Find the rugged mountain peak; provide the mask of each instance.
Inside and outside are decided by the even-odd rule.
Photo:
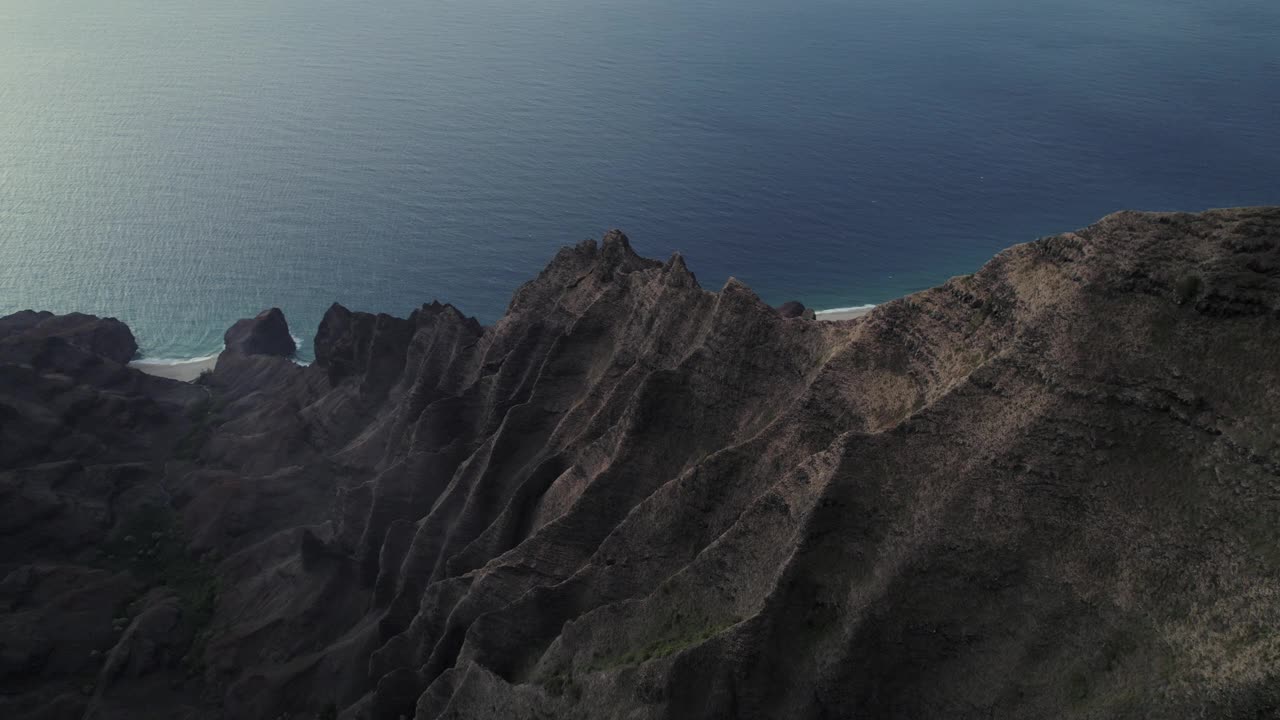
[[[374,314],[351,311],[335,302],[322,318],[315,340],[316,365],[326,371],[331,382],[335,385],[353,377],[363,392],[375,394],[386,393],[400,381],[411,382],[412,378],[402,377],[407,364],[418,361],[416,345],[430,346],[437,333],[449,332],[472,338],[472,344],[484,331],[475,319],[465,316],[452,305],[433,302],[416,309],[406,320],[382,313]]]
[[[0,656],[0,709],[6,717],[123,719],[149,713],[205,720],[315,716],[348,720],[535,718],[1013,717],[1270,717],[1279,707],[1280,556],[1273,550],[1280,509],[1280,365],[1280,209],[1252,208],[1191,215],[1120,213],[1087,228],[1007,249],[977,272],[879,306],[856,323],[789,320],[733,278],[718,293],[700,289],[677,254],[664,264],[637,258],[621,235],[567,248],[516,294],[506,315],[489,328],[436,301],[403,318],[331,307],[318,329],[314,366],[236,353],[200,386],[147,378],[53,336],[9,342],[40,320],[29,315],[0,320]],[[182,523],[145,525],[163,508]]]
[[[340,303],[334,302],[326,311],[321,320],[314,341],[315,363],[323,367],[329,367],[342,362],[337,356],[347,354],[345,346],[350,344],[353,313]]]
[[[602,252],[606,254],[617,253],[631,255],[636,255],[631,247],[629,239],[620,229],[615,228],[606,232],[602,239],[601,244]]]
[[[699,287],[694,273],[689,269],[683,256],[680,252],[674,252],[663,267],[663,272],[667,275],[669,283],[686,287],[695,288]]]
[[[659,264],[652,260],[640,257],[633,249],[628,238],[621,230],[613,229],[604,235],[601,246],[601,254],[604,264],[621,272],[631,272],[652,267]]]
[[[598,255],[593,264],[592,272],[604,282],[610,282],[615,274],[626,274],[662,266],[662,263],[639,256],[633,249],[627,236],[619,230],[615,229],[605,233],[600,245]]]
[[[425,304],[413,312],[409,318],[419,325],[428,318],[435,318],[441,316],[448,317],[452,321],[465,325],[478,334],[482,331],[482,327],[474,317],[468,316],[451,303],[443,303],[433,300],[430,304]]]
[[[239,320],[223,334],[226,351],[234,354],[251,355],[271,355],[285,357],[292,356],[296,351],[296,345],[291,335],[283,312],[278,308],[272,308],[263,311],[253,318]]]
[[[595,300],[602,289],[609,287],[620,287],[614,280],[639,272],[662,268],[664,263],[640,257],[632,248],[628,239],[621,231],[614,230],[607,233],[599,245],[593,240],[587,240],[575,246],[562,248],[536,278],[520,287],[514,295],[505,317],[499,321],[499,326],[533,308],[543,312],[559,307],[574,315]]]

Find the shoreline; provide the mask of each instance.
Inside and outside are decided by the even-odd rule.
[[[194,358],[187,360],[155,359],[142,358],[129,362],[127,366],[149,375],[185,382],[195,382],[204,372],[213,372],[221,353],[211,356]],[[300,367],[310,366],[310,361],[300,361],[295,356],[288,359]]]
[[[815,319],[821,321],[834,322],[848,320],[864,316],[877,306],[873,304],[867,304],[858,306],[828,309],[815,311]]]
[[[136,359],[128,363],[129,367],[149,375],[185,382],[194,382],[204,373],[214,371],[220,352],[212,355],[187,359],[147,358]],[[873,304],[817,310],[813,314],[817,321],[834,322],[849,320],[864,316],[877,306]],[[310,364],[295,361],[300,365]],[[295,336],[295,343],[300,341]]]
[[[147,374],[185,382],[195,381],[202,373],[213,370],[220,354],[183,360],[153,359],[142,359],[131,361],[127,366]]]

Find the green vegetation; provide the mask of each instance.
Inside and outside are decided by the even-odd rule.
[[[549,694],[555,697],[560,697],[567,694],[576,701],[581,698],[582,692],[582,688],[573,678],[571,670],[567,672],[558,672],[553,674],[546,679],[543,684]]]
[[[723,621],[714,621],[707,619],[700,623],[682,628],[674,628],[671,634],[642,648],[617,656],[600,660],[588,669],[593,672],[610,669],[621,666],[640,664],[652,660],[664,658],[675,654],[685,649],[707,641],[734,625],[741,622],[740,618],[732,617]]]
[[[1082,671],[1077,670],[1070,675],[1067,682],[1069,697],[1074,701],[1081,701],[1088,697],[1089,693],[1089,683],[1087,675]]]
[[[618,656],[601,658],[599,652],[595,656],[596,660],[586,672],[599,672],[637,664],[674,655],[682,650],[709,640],[740,621],[740,617],[732,617],[723,621],[713,621],[706,618],[682,629],[676,627],[663,638],[644,647]],[[540,683],[551,696],[556,697],[568,696],[576,702],[582,698],[583,687],[575,680],[572,667],[564,667],[546,676]]]
[[[1175,284],[1175,292],[1177,299],[1179,305],[1185,304],[1198,296],[1202,288],[1203,283],[1200,278],[1194,275],[1185,275]]]
[[[195,460],[220,420],[219,414],[225,405],[223,398],[215,391],[209,388],[209,394],[203,399],[193,404],[186,413],[193,426],[178,441],[175,447],[175,456],[181,459]]]
[[[972,333],[982,326],[993,313],[993,308],[991,303],[987,302],[973,312],[970,316],[967,325],[968,332]]]
[[[179,598],[185,619],[196,632],[196,640],[188,656],[199,657],[215,607],[218,593],[218,583],[211,564],[201,559],[193,558],[183,536],[177,519],[168,507],[148,506],[124,522],[102,549],[102,565],[111,570],[128,571],[144,583],[148,589],[163,586],[171,588]],[[116,618],[123,618],[127,612],[127,605],[116,613]]]

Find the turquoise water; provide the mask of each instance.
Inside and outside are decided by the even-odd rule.
[[[432,297],[449,300],[488,323],[500,315],[514,288],[541,268],[557,247],[621,226],[641,252],[660,257],[679,249],[710,288],[736,275],[773,303],[795,298],[822,308],[882,301],[971,270],[1008,244],[1080,226],[1118,208],[1185,209],[1280,202],[1280,4],[1270,0],[1083,0],[1028,3],[1009,0],[525,0],[395,0],[335,2],[323,0],[0,0],[0,313],[27,307],[112,314],[132,324],[148,356],[179,358],[215,353],[226,325],[265,306],[279,305],[308,341],[329,302],[402,314]]]

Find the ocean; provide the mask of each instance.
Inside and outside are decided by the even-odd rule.
[[[736,275],[772,304],[795,299],[820,309],[878,303],[971,271],[1005,246],[1080,227],[1121,208],[1186,210],[1280,202],[1280,4],[1272,0],[551,0],[219,0],[0,0],[0,314],[24,308],[93,312],[127,320],[150,358],[186,358],[217,353],[226,326],[267,306],[283,307],[307,358],[314,329],[328,304],[401,314],[437,297],[488,323],[499,317],[516,286],[537,273],[559,247],[621,227],[641,253],[662,258],[678,250],[709,289]]]

